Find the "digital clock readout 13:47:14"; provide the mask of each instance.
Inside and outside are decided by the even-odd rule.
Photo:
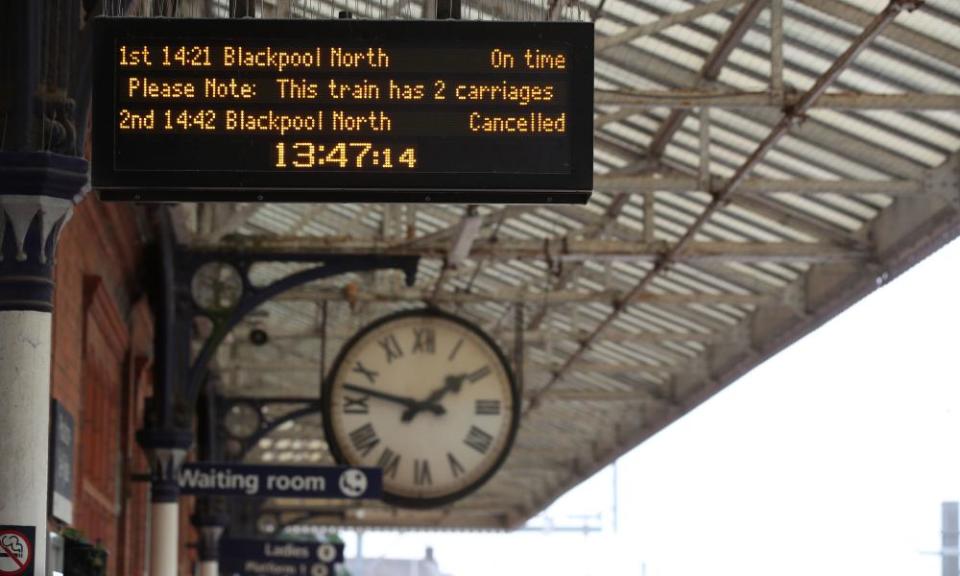
[[[389,147],[376,147],[370,142],[340,142],[323,144],[310,142],[277,142],[276,147],[276,156],[275,167],[282,168],[308,169],[317,167],[356,168],[378,167],[383,169],[404,168],[415,168],[417,161],[415,150],[412,146],[396,150]]]

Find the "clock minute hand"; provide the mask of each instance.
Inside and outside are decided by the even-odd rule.
[[[412,420],[420,411],[427,410],[440,414],[444,412],[436,412],[436,408],[442,408],[437,402],[450,392],[458,393],[467,375],[465,374],[446,376],[444,385],[430,393],[424,400],[417,402],[406,410],[403,414],[401,418],[404,422]]]
[[[380,391],[375,389],[349,384],[344,384],[343,388],[349,390],[385,400],[397,403],[407,407],[408,411],[413,408],[429,410],[439,415],[446,412],[442,406],[435,404],[427,406],[420,406],[420,402],[412,398],[400,396]]]

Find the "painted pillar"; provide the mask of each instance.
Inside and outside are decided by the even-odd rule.
[[[219,576],[218,567],[218,561],[216,560],[209,561],[201,560],[200,567],[200,576]]]
[[[199,549],[199,560],[200,576],[219,576],[219,554],[220,540],[227,522],[223,499],[219,497],[208,496],[197,498],[197,513],[191,518],[192,522],[198,529],[200,534]]]
[[[178,569],[179,523],[179,486],[177,481],[181,465],[192,442],[192,434],[188,431],[181,430],[148,428],[138,432],[138,440],[147,454],[151,469],[151,512],[149,576],[177,576]]]
[[[200,526],[201,537],[199,553],[200,565],[200,572],[201,576],[218,576],[219,572],[219,541],[224,529],[223,526],[216,525]]]
[[[185,412],[179,395],[186,372],[184,365],[189,362],[190,354],[189,330],[177,330],[176,313],[177,290],[174,281],[173,245],[174,240],[168,212],[161,211],[160,239],[161,255],[160,262],[153,263],[159,267],[162,282],[151,296],[154,308],[156,377],[153,397],[149,399],[145,412],[145,427],[137,432],[137,441],[144,450],[150,463],[151,499],[150,565],[149,576],[176,576],[178,572],[179,520],[179,472],[187,453],[193,442],[192,420]]]
[[[53,277],[55,250],[60,232],[72,213],[72,208],[87,188],[87,162],[80,158],[40,152],[0,152],[0,471],[0,525],[34,526],[36,537],[33,553],[35,574],[46,574],[48,450],[50,399],[51,336],[54,286]]]

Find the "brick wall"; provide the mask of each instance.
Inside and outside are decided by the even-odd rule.
[[[92,541],[99,541],[109,552],[108,575],[145,575],[146,555],[145,538],[149,512],[148,484],[130,481],[130,474],[148,471],[145,458],[133,436],[142,425],[145,399],[151,394],[153,321],[140,282],[143,247],[135,208],[129,205],[100,203],[91,195],[78,206],[73,218],[64,229],[57,255],[55,305],[53,328],[52,396],[73,414],[77,426],[74,459],[74,517],[72,525]],[[185,523],[181,530],[182,545],[196,540],[191,527]],[[189,574],[191,557],[184,553],[181,558],[181,574]],[[185,517],[190,515],[192,506],[183,505]]]

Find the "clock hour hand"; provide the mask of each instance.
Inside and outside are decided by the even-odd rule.
[[[455,393],[460,391],[463,382],[467,376],[466,374],[448,376],[445,378],[444,385],[430,393],[423,401],[416,402],[405,411],[401,417],[402,421],[406,422],[411,420],[421,411],[427,410],[432,411],[437,414],[441,414],[446,411],[438,403],[446,394],[451,392]],[[440,408],[443,412],[437,412],[435,408]]]
[[[396,403],[406,406],[408,410],[415,408],[419,410],[428,410],[439,415],[446,412],[442,406],[435,404],[428,406],[420,406],[420,402],[412,398],[408,397],[399,396],[374,389],[350,384],[344,384],[344,389],[349,390]]]

